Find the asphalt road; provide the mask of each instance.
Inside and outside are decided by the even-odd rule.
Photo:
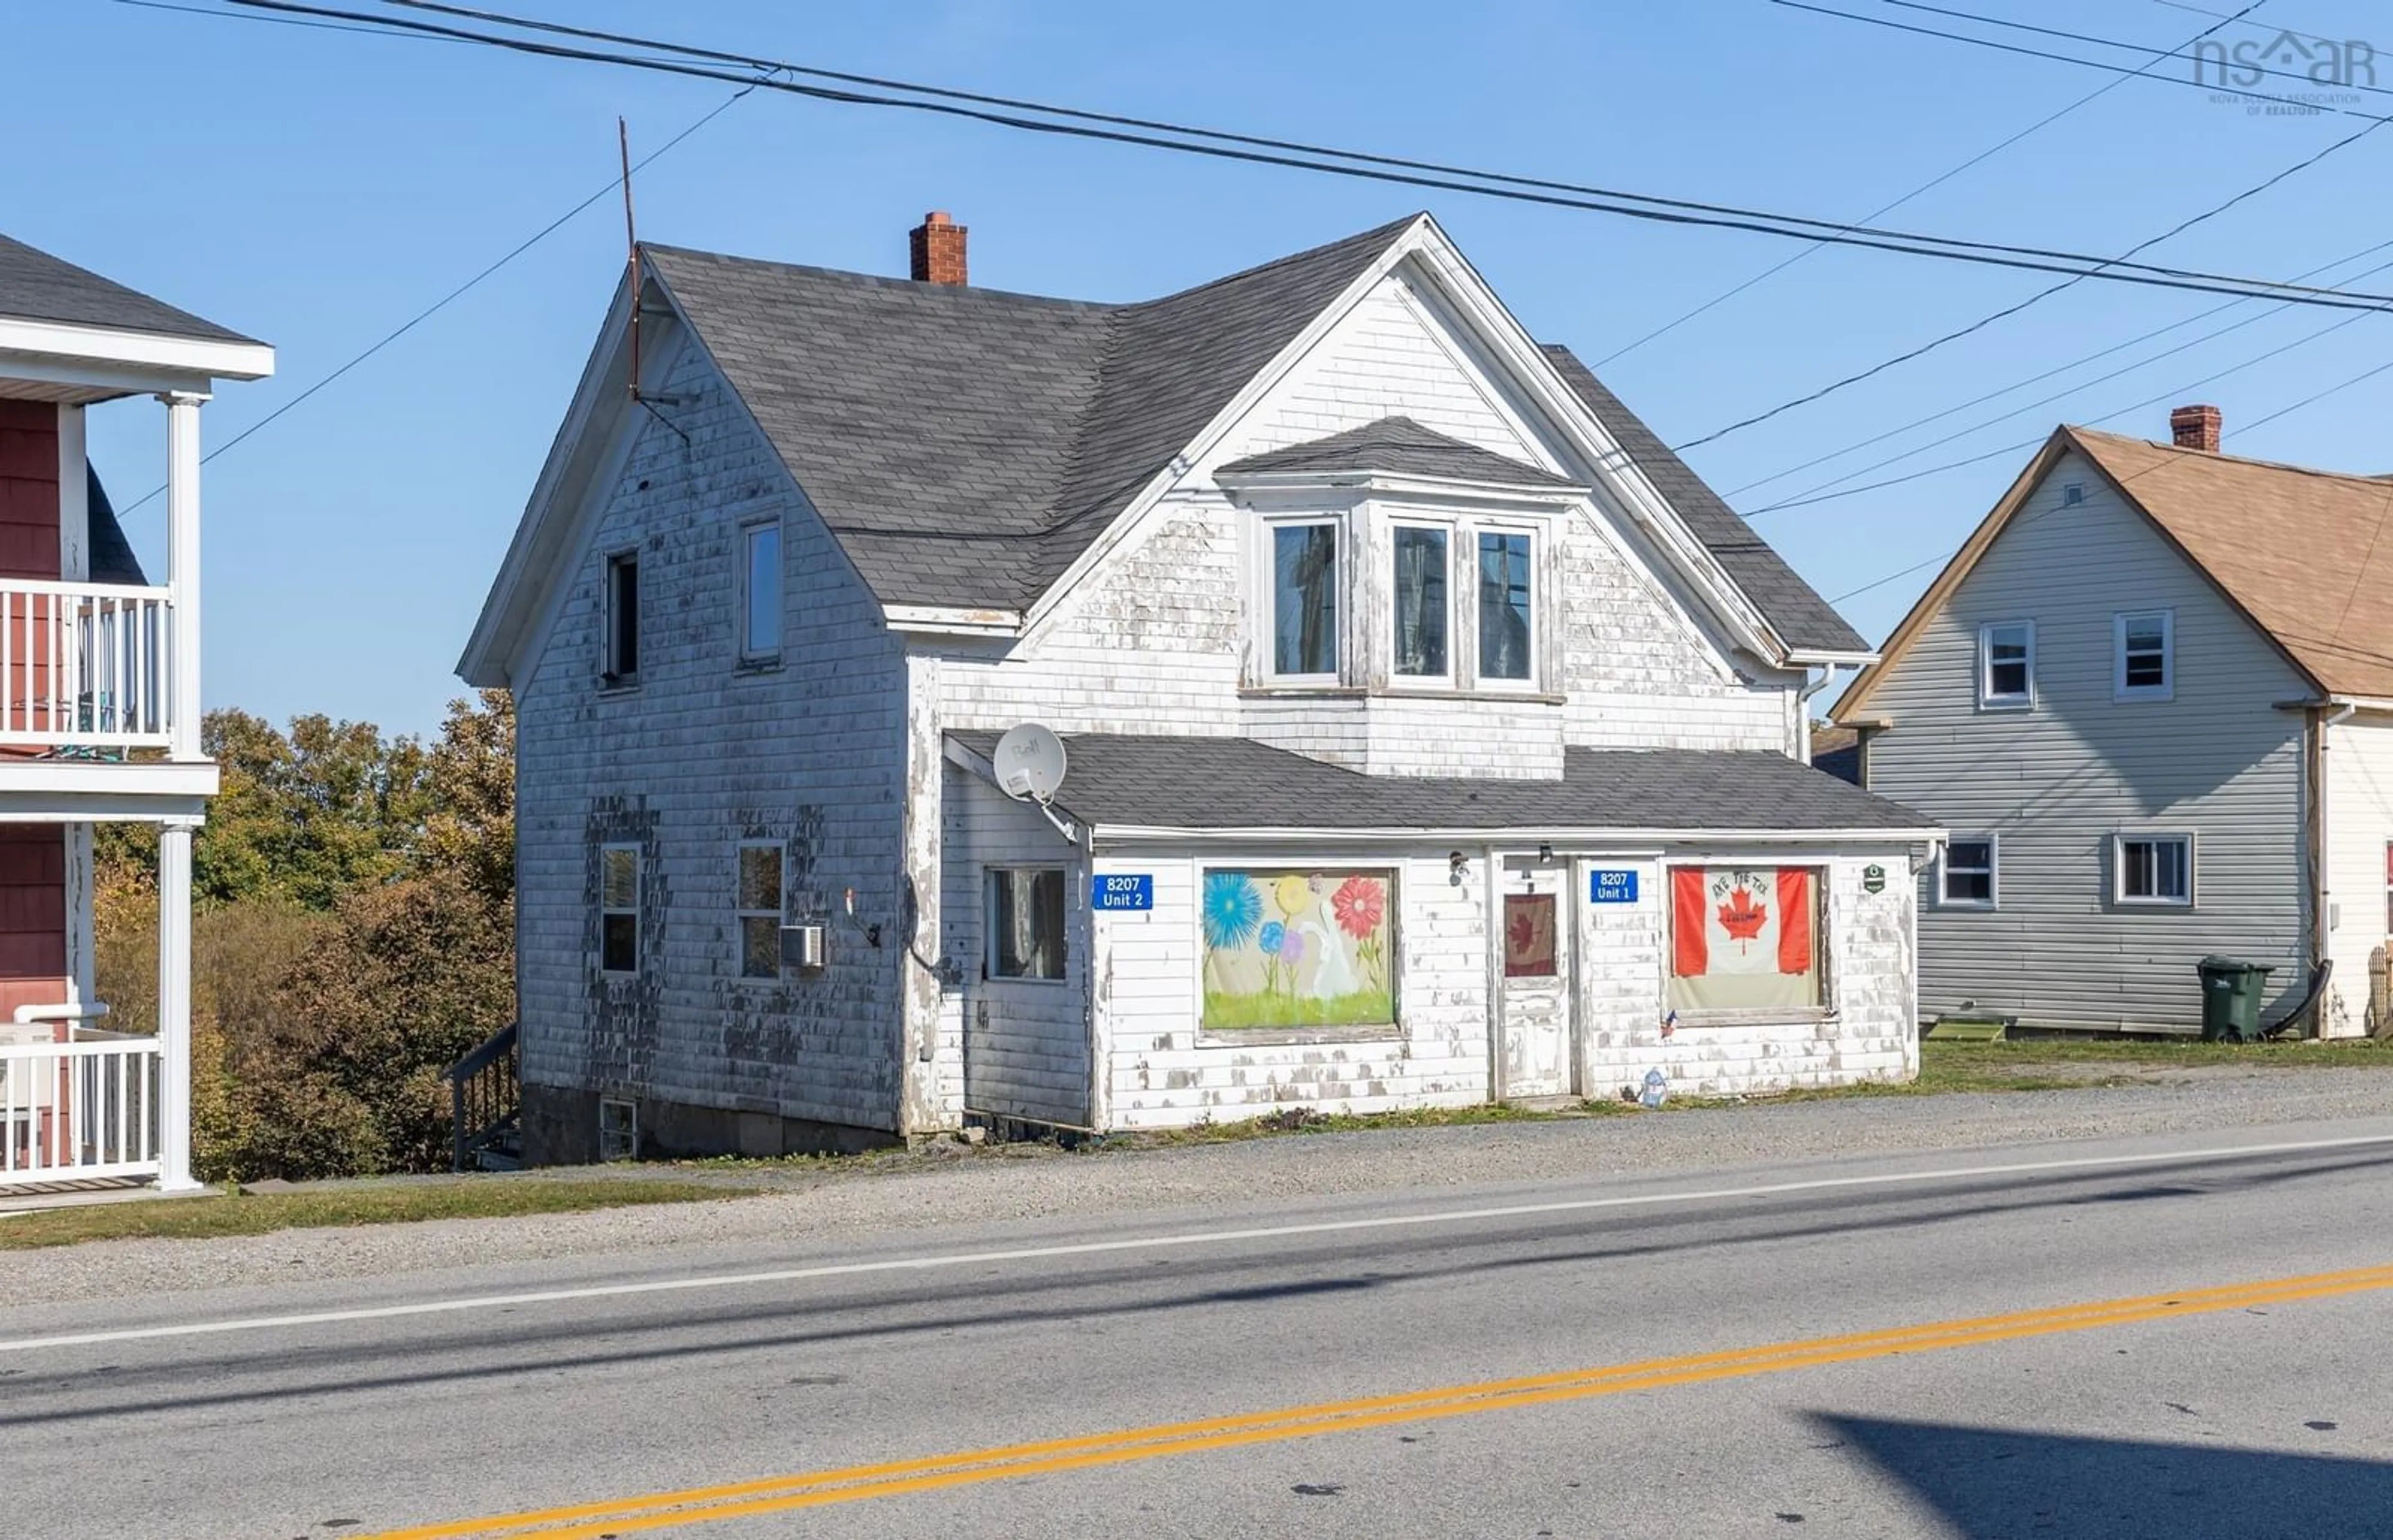
[[[999,1536],[1781,1535],[2390,1536],[2393,1516],[2393,1118],[1588,1181],[1364,1195],[1125,1220],[1052,1220],[810,1244],[805,1234],[663,1257],[556,1261],[0,1310],[0,1535],[33,1537],[435,1535]]]

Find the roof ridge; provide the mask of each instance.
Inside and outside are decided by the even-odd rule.
[[[1318,256],[1332,250],[1374,240],[1390,241],[1421,218],[1428,217],[1427,211],[1418,211],[1402,218],[1293,252],[1197,284],[1146,300],[1131,302],[1120,307],[1132,309],[1160,305],[1193,296]]]
[[[2382,489],[2389,475],[2342,471],[2193,448],[2065,423],[2063,426],[2073,435],[2111,440],[2188,457],[2199,457],[2203,463],[2232,463],[2328,479],[2364,482]]]
[[[643,240],[639,244],[644,252],[680,257],[692,257],[738,266],[852,282],[899,291],[960,299],[993,299],[1089,311],[1113,312],[1130,307],[1125,303],[1078,299],[982,285],[931,283],[904,277],[809,264],[790,262]]]

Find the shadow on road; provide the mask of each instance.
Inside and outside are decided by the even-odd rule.
[[[1875,1463],[1936,1511],[1954,1534],[1974,1540],[2085,1535],[2114,1540],[2183,1540],[2190,1536],[2299,1536],[2310,1540],[2377,1540],[2393,1531],[2393,1463],[2206,1444],[2183,1444],[1816,1414],[1813,1422]],[[2322,1442],[2335,1436],[2332,1422],[2309,1425]]]

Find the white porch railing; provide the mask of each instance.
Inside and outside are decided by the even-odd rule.
[[[111,750],[169,745],[172,693],[169,592],[166,588],[0,578],[0,744],[44,746],[65,750]]]
[[[0,1190],[13,1184],[160,1174],[159,1131],[161,1045],[155,1038],[78,1033],[78,1041],[0,1046]]]

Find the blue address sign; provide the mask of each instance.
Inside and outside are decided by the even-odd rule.
[[[1639,897],[1639,873],[1634,868],[1594,868],[1590,874],[1590,902],[1597,904],[1635,904]]]
[[[1095,875],[1092,881],[1092,907],[1099,911],[1120,911],[1151,910],[1154,907],[1154,879],[1152,874],[1100,874]]]

